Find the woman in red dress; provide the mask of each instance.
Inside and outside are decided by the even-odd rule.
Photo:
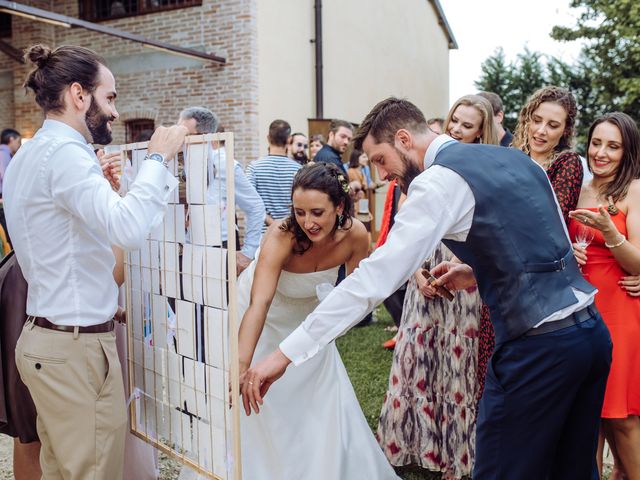
[[[576,257],[586,279],[599,289],[594,301],[610,331],[613,344],[613,358],[602,411],[603,430],[616,458],[616,464],[628,480],[640,480],[640,348],[640,298],[629,294],[622,283],[623,277],[640,274],[640,135],[633,119],[622,113],[612,113],[597,119],[591,127],[588,136],[588,166],[594,177],[581,191],[577,210],[571,212],[569,229]],[[592,234],[594,239],[585,247]]]

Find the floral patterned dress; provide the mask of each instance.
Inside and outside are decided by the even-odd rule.
[[[429,470],[443,472],[443,479],[458,479],[472,472],[475,453],[475,427],[477,404],[483,392],[487,366],[494,349],[495,340],[488,307],[482,304],[477,293],[458,292],[453,303],[440,298],[428,300],[417,290],[416,282],[412,279],[407,290],[401,324],[398,334],[388,388],[382,409],[377,432],[377,438],[391,464],[398,466],[414,464]],[[564,152],[552,163],[547,172],[565,220],[568,221],[568,212],[576,207],[582,183],[583,169],[579,156],[574,152]],[[441,244],[425,268],[429,268],[451,258],[451,252]]]
[[[478,385],[476,375],[478,345],[477,341],[480,301],[478,293],[457,292],[453,303],[442,298],[428,299],[421,294],[413,277],[407,289],[402,319],[397,338],[389,384],[378,425],[377,438],[391,464],[397,466],[415,464],[429,470],[443,472],[443,479],[458,479],[471,473],[474,454],[475,436],[476,402]],[[453,256],[442,243],[424,268],[430,268]]]

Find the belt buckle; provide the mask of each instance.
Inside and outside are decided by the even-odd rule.
[[[558,263],[559,263],[559,268],[555,271],[561,271],[565,269],[566,267],[566,262],[564,258],[564,257],[560,259]]]

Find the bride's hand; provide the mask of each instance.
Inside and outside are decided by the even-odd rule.
[[[278,348],[275,351],[251,368],[246,371],[243,376],[243,382],[241,391],[246,415],[250,416],[252,408],[256,415],[260,410],[259,405],[263,405],[263,399],[272,384],[283,375],[290,361]]]

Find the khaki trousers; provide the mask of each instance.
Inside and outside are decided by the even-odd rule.
[[[40,459],[44,480],[117,480],[122,478],[124,444],[127,422],[121,368],[118,358],[114,332],[95,334],[76,334],[45,329],[28,322],[23,329],[16,347],[16,363],[21,377],[33,397],[37,412],[37,429],[42,445]]]

